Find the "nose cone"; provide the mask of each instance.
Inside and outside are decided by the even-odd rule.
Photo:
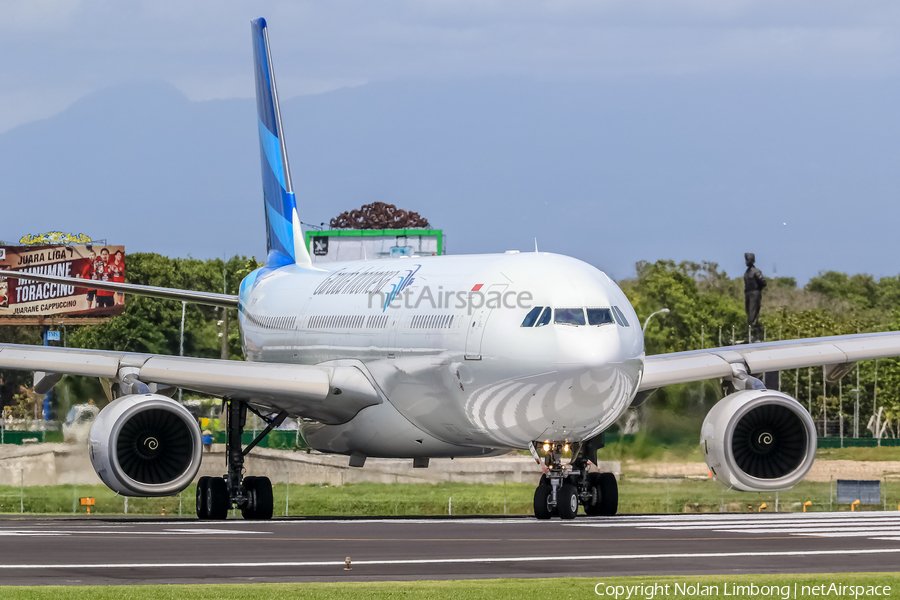
[[[622,362],[622,353],[620,333],[618,327],[612,325],[601,327],[559,327],[557,331],[557,364],[559,369],[563,371],[571,369],[585,369],[589,370],[602,369],[608,365]]]
[[[535,439],[570,439],[574,432],[583,435],[585,431],[601,431],[610,426],[626,408],[634,394],[641,367],[640,356],[631,352],[632,340],[628,337],[629,330],[613,324],[609,326],[593,327],[557,327],[557,380],[559,384],[555,391],[554,401],[547,412],[551,419],[552,426]]]

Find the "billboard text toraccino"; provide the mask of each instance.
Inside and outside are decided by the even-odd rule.
[[[6,246],[0,258],[0,269],[83,279],[84,285],[67,285],[46,283],[0,277],[0,316],[31,316],[75,313],[96,316],[114,315],[123,312],[124,295],[92,289],[89,282],[96,280],[124,282],[126,260],[123,246],[74,246]]]

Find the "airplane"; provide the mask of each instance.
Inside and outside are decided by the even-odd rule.
[[[614,515],[618,509],[618,484],[613,473],[598,472],[597,453],[604,443],[604,433],[627,410],[661,386],[719,378],[729,393],[712,408],[702,424],[701,445],[708,467],[725,486],[745,491],[785,490],[801,481],[811,468],[816,452],[816,428],[806,409],[791,396],[766,387],[760,377],[766,372],[825,365],[827,379],[835,382],[858,361],[900,355],[900,332],[840,336],[751,344],[647,356],[637,315],[619,286],[601,270],[574,258],[540,251],[477,255],[425,256],[313,264],[305,243],[291,178],[265,19],[251,21],[267,246],[266,264],[243,279],[238,296],[111,282],[91,282],[94,288],[238,309],[244,362],[121,352],[0,344],[0,368],[37,371],[35,392],[46,393],[66,374],[101,378],[111,400],[94,421],[89,438],[89,458],[100,479],[113,490],[127,496],[149,497],[178,494],[196,478],[202,457],[199,424],[173,397],[178,387],[221,398],[226,416],[226,473],[221,477],[200,477],[197,486],[197,517],[221,521],[233,507],[246,519],[271,519],[273,512],[272,484],[266,477],[244,476],[244,458],[255,445],[288,417],[299,419],[303,439],[316,451],[347,455],[351,467],[362,467],[369,457],[412,459],[414,467],[426,468],[431,457],[491,457],[521,449],[529,450],[542,472],[533,498],[536,518],[574,519],[580,506],[587,515]],[[0,276],[83,287],[82,279],[5,271]],[[241,440],[248,410],[266,421],[266,428],[246,447]]]

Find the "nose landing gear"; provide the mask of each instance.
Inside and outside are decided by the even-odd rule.
[[[540,445],[544,452],[544,473],[534,494],[534,514],[537,519],[549,519],[554,516],[558,516],[562,519],[574,519],[581,504],[586,515],[613,515],[617,513],[618,499],[617,482],[613,473],[588,472],[588,464],[596,460],[596,451],[603,446],[603,438],[602,434],[596,438],[571,445],[565,442],[546,442]],[[569,464],[562,465],[562,456],[571,449],[573,457]],[[531,451],[537,461],[541,462],[537,449],[538,445],[532,442]]]

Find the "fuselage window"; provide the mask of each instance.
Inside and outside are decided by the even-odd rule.
[[[556,308],[555,313],[554,323],[559,324],[580,326],[585,325],[585,319],[584,310],[581,308]]]
[[[534,327],[541,327],[549,324],[551,320],[552,311],[550,307],[546,307],[541,314],[536,323]]]
[[[540,315],[543,307],[533,307],[528,313],[525,317],[520,327],[532,327],[535,323]]]
[[[624,327],[629,327],[629,323],[622,312],[617,306],[613,306],[612,308],[620,325]]]

